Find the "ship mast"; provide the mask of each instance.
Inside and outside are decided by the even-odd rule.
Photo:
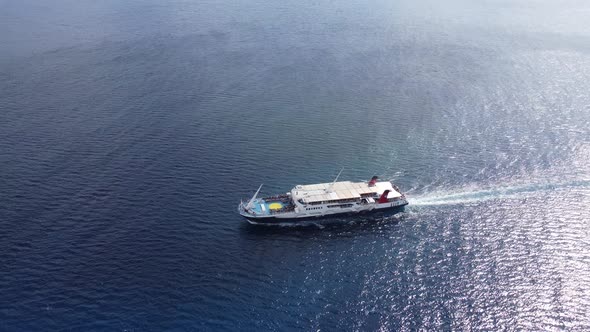
[[[256,198],[263,185],[262,183],[254,195],[251,199],[246,206],[246,209],[248,209],[252,206],[251,205]]]
[[[338,179],[344,169],[344,167],[342,167],[340,171],[334,180],[326,190],[326,192],[332,192],[332,189],[335,183]]]

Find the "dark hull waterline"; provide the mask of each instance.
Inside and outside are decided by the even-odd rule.
[[[285,218],[269,217],[253,218],[251,217],[245,218],[248,223],[255,225],[264,225],[305,224],[311,222],[328,223],[342,221],[344,220],[349,221],[355,218],[364,217],[389,216],[404,211],[406,204],[388,208],[376,209],[368,211],[354,212],[350,212],[335,214],[296,218]]]

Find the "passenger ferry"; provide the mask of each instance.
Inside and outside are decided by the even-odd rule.
[[[295,186],[291,191],[285,194],[261,198],[257,197],[262,185],[258,189],[252,198],[246,203],[242,201],[238,208],[240,214],[253,224],[269,224],[288,223],[322,219],[333,217],[361,215],[379,212],[389,212],[393,213],[402,211],[408,202],[405,196],[400,189],[389,181],[378,181],[378,177],[374,176],[369,182],[363,182],[337,181],[339,174],[333,182]]]

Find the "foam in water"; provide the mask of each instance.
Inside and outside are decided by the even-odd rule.
[[[476,203],[496,199],[516,198],[528,196],[535,193],[544,192],[548,192],[570,188],[585,187],[590,187],[590,180],[580,180],[571,182],[555,183],[533,184],[525,184],[494,188],[465,191],[460,190],[447,192],[437,192],[409,198],[409,203],[414,206],[450,205]]]

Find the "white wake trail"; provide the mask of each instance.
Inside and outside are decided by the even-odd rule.
[[[548,183],[526,184],[492,188],[486,188],[471,190],[453,190],[446,192],[435,192],[423,195],[413,196],[409,195],[409,201],[410,205],[417,206],[455,205],[460,204],[465,204],[476,203],[491,200],[523,197],[541,192],[550,193],[557,190],[562,190],[570,188],[590,188],[590,180],[578,180],[576,181],[557,183]]]

